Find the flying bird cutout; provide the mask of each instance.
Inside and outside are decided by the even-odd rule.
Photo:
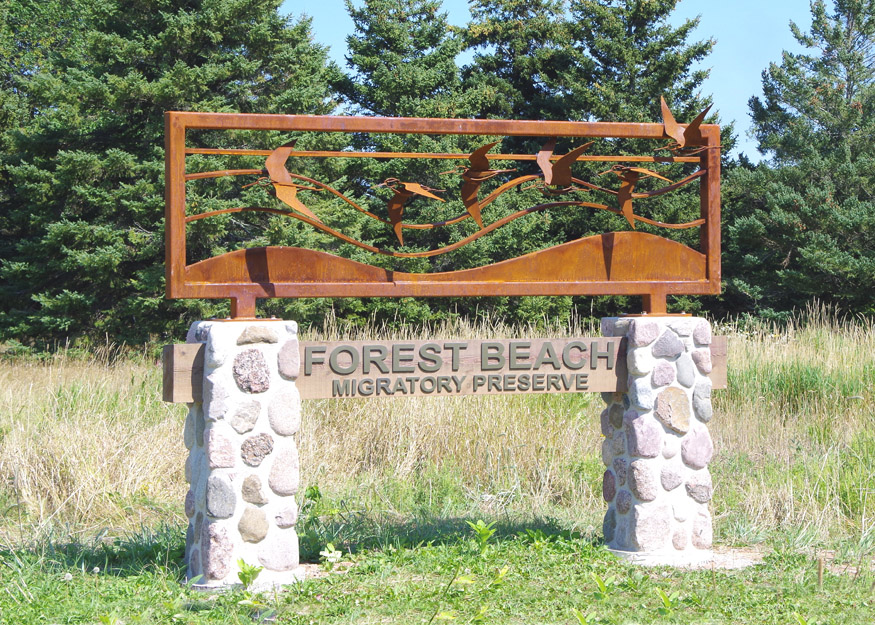
[[[389,178],[377,186],[384,186],[392,189],[395,195],[387,201],[387,209],[390,222],[399,241],[399,244],[403,246],[403,231],[402,220],[404,207],[407,201],[415,195],[422,196],[444,202],[445,200],[435,195],[431,192],[442,192],[442,190],[430,188],[417,183],[403,182],[396,178]]]
[[[638,167],[632,167],[616,165],[608,170],[599,174],[613,173],[620,178],[621,184],[618,194],[618,199],[622,215],[625,217],[633,229],[636,229],[633,207],[634,191],[636,185],[642,176],[654,177],[672,183],[671,180],[649,169]]]
[[[577,160],[580,155],[594,143],[589,142],[575,148],[558,159],[555,163],[551,162],[556,142],[556,138],[551,138],[544,145],[537,155],[536,160],[544,176],[544,181],[548,185],[566,188],[572,186],[572,178],[571,167]]]
[[[285,165],[290,155],[294,150],[295,140],[275,149],[265,161],[265,166],[277,198],[298,212],[322,224],[318,217],[297,198],[298,190],[308,188],[294,183]]]
[[[710,105],[695,118],[685,129],[680,126],[675,119],[663,97],[661,97],[660,101],[665,135],[675,140],[675,144],[667,146],[670,149],[678,149],[686,147],[688,143],[697,135],[700,127],[711,107]]]
[[[461,191],[461,197],[468,212],[482,230],[483,225],[479,200],[479,190],[482,183],[499,174],[514,171],[514,169],[505,169],[497,170],[491,169],[487,154],[498,142],[493,142],[480,147],[469,156],[470,166],[461,173],[463,180]]]

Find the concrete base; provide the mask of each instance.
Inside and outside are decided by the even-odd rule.
[[[714,553],[710,550],[695,549],[680,551],[652,552],[643,552],[627,551],[609,548],[608,550],[616,556],[633,564],[647,566],[670,566],[680,568],[701,568],[714,560]]]

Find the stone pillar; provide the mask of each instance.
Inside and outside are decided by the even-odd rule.
[[[184,501],[189,524],[185,549],[189,580],[200,575],[199,585],[206,587],[227,587],[238,583],[238,560],[263,567],[256,584],[263,587],[291,583],[302,577],[296,531],[297,509],[295,497],[299,484],[299,463],[295,437],[301,422],[301,400],[294,381],[300,371],[296,323],[277,320],[256,321],[198,321],[191,326],[186,342],[205,344],[203,390],[203,402],[191,404],[184,428],[185,446],[190,450],[184,471],[190,488]]]
[[[606,469],[603,478],[603,494],[608,506],[603,526],[605,541],[609,548],[634,561],[658,564],[690,564],[711,558],[712,524],[709,504],[712,494],[712,480],[707,467],[714,451],[707,425],[711,418],[711,329],[707,320],[689,317],[642,316],[631,318],[606,318],[601,321],[604,336],[627,337],[628,392],[602,394],[607,406],[601,416],[601,427],[604,438],[602,456]]]

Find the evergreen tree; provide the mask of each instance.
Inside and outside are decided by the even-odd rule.
[[[279,0],[143,0],[133,4],[117,0],[79,0],[64,3],[77,18],[66,46],[47,50],[31,70],[13,75],[14,88],[26,98],[30,116],[22,127],[6,131],[0,197],[0,279],[0,332],[7,338],[57,339],[77,334],[109,335],[116,340],[140,341],[216,311],[216,305],[195,301],[166,302],[163,298],[163,113],[169,109],[241,112],[327,113],[325,50],[312,41],[309,21],[294,22],[277,14]],[[220,248],[233,235],[236,248],[252,232],[230,234],[226,219],[217,225],[195,230],[189,251]],[[24,24],[45,24],[41,3],[13,2]],[[191,135],[206,146],[218,140],[205,133]]]
[[[781,64],[772,64],[763,74],[763,98],[752,97],[750,104],[761,152],[772,157],[772,163],[737,170],[727,183],[727,217],[732,220],[728,230],[727,295],[732,306],[763,312],[787,311],[813,296],[855,312],[875,312],[875,292],[870,288],[875,274],[875,208],[872,193],[875,123],[875,47],[875,3],[871,0],[834,0],[831,13],[821,0],[812,3],[812,27],[807,34],[791,22],[792,34],[808,50],[800,54],[784,52]]]

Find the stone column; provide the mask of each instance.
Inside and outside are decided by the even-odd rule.
[[[700,562],[711,558],[712,526],[709,504],[712,494],[712,480],[707,467],[714,451],[707,425],[711,418],[711,329],[707,320],[691,317],[643,317],[602,319],[604,336],[627,337],[628,392],[602,394],[607,406],[601,416],[601,427],[604,438],[602,455],[606,470],[603,477],[603,494],[608,506],[603,526],[605,540],[609,548],[634,561],[658,564],[683,564]]]
[[[297,508],[295,497],[299,484],[299,463],[295,437],[301,422],[301,400],[294,381],[300,371],[296,323],[277,320],[256,321],[198,321],[191,326],[186,342],[204,344],[203,402],[191,404],[184,428],[185,446],[190,450],[184,471],[190,487],[185,500],[185,513],[190,518],[186,543],[187,578],[202,576],[198,584],[205,587],[227,587],[238,583],[238,560],[263,567],[256,584],[263,587],[291,583],[302,577],[296,532]]]

